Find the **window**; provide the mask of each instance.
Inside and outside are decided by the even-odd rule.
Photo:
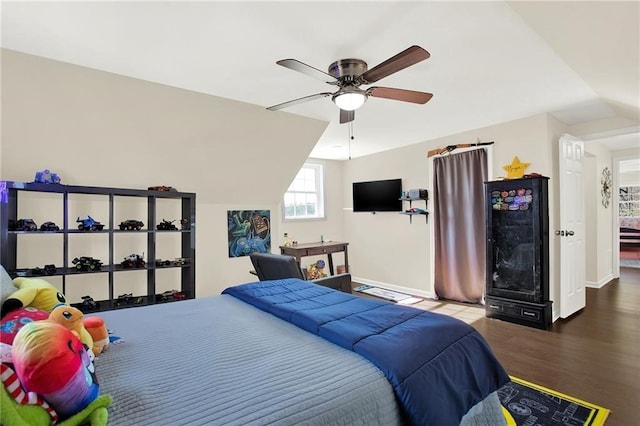
[[[305,163],[296,176],[285,194],[283,206],[285,220],[321,219],[325,217],[324,210],[323,173],[323,168],[322,164]]]

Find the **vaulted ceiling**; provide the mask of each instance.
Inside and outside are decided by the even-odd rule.
[[[1,47],[110,72],[267,107],[296,98],[335,89],[321,81],[275,64],[278,59],[293,58],[324,71],[337,59],[356,58],[366,61],[370,68],[416,43],[432,53],[430,58],[379,81],[376,85],[434,93],[433,99],[424,106],[372,97],[357,112],[352,126],[338,123],[339,109],[327,97],[277,111],[272,114],[298,114],[331,122],[310,156],[334,159],[360,156],[548,111],[568,124],[618,117],[636,124],[640,121],[640,2],[574,1],[365,2],[361,1],[291,2],[52,2],[2,2]]]

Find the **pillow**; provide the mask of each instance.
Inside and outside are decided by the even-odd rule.
[[[0,305],[7,298],[17,290],[17,288],[13,283],[13,281],[2,265],[0,265]]]

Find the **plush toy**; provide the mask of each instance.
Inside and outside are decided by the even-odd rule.
[[[86,346],[87,348],[92,350],[93,353],[96,357],[101,351],[101,347],[99,350],[95,348],[95,344],[92,336],[86,328],[84,324],[84,314],[77,308],[66,305],[55,307],[48,316],[48,320],[62,325],[75,333]]]
[[[5,315],[12,311],[25,307],[31,307],[51,314],[58,307],[64,307],[71,308],[64,295],[54,286],[45,280],[40,278],[32,278],[18,277],[13,280],[17,290],[2,303],[2,311],[3,321]],[[70,328],[72,326],[77,332],[82,342],[89,348],[93,350],[94,346],[93,338],[82,324],[83,313],[75,308],[67,311],[73,315],[66,318],[60,313],[53,317],[52,319]],[[79,315],[81,321],[75,322]],[[95,356],[98,354],[93,351]]]
[[[50,313],[56,306],[68,304],[66,298],[57,288],[45,280],[37,278],[16,277],[13,282],[17,289],[7,299],[3,301],[1,311],[2,317],[11,311],[19,308],[28,306],[45,311]]]
[[[92,350],[95,356],[97,356],[109,347],[110,339],[109,333],[104,321],[101,317],[93,316],[91,317],[86,317],[83,321],[84,326],[93,339],[93,345]]]
[[[99,387],[94,371],[92,359],[77,335],[61,324],[49,320],[27,323],[16,335],[12,349],[12,355],[15,371],[22,385],[27,392],[35,392],[44,398],[58,414],[62,418],[68,417],[82,410],[98,397]]]
[[[15,287],[11,278],[2,265],[0,265],[0,303],[2,303],[12,294],[18,289]]]
[[[35,321],[44,320],[48,319],[50,314],[48,312],[30,307],[25,307],[14,310],[4,316],[0,322],[0,341],[8,345],[12,345],[14,340],[15,336],[22,327],[28,323]]]

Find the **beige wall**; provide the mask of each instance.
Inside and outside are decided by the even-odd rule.
[[[344,173],[343,202],[345,206],[351,206],[351,182],[402,177],[404,189],[430,188],[432,172],[426,154],[428,150],[449,145],[482,141],[494,141],[490,177],[505,176],[503,166],[511,163],[515,155],[522,161],[532,163],[527,172],[536,172],[551,178],[550,189],[554,183],[555,173],[552,160],[554,153],[547,131],[548,117],[544,114],[462,133],[345,162]],[[415,217],[410,225],[408,217],[397,213],[354,213],[345,209],[344,218],[344,231],[346,239],[350,242],[350,261],[352,273],[358,281],[379,283],[393,289],[408,291],[426,296],[432,296],[430,255],[431,227],[421,218]],[[432,200],[429,200],[428,210],[432,210]],[[485,226],[480,220],[477,226]]]
[[[170,87],[2,49],[2,80],[1,179],[32,182],[35,171],[49,168],[62,176],[63,183],[76,185],[142,188],[152,185],[168,185],[197,194],[197,296],[216,294],[228,285],[251,280],[249,258],[230,259],[227,254],[226,211],[241,209],[270,209],[275,218],[279,218],[280,198],[308,156],[327,123],[281,112],[273,113],[261,107]],[[280,236],[279,221],[274,220],[273,236]],[[328,228],[327,233],[339,233],[340,226]]]
[[[613,244],[614,240],[612,223],[614,219],[614,209],[618,207],[614,198],[615,192],[612,188],[612,196],[609,207],[605,208],[602,204],[601,187],[600,177],[605,166],[612,172],[613,168],[611,152],[600,144],[596,142],[585,142],[585,151],[590,154],[588,184],[585,188],[585,198],[587,221],[587,235],[590,236],[589,244],[586,245],[587,285],[595,287],[599,287],[607,283],[614,277],[613,264]]]

